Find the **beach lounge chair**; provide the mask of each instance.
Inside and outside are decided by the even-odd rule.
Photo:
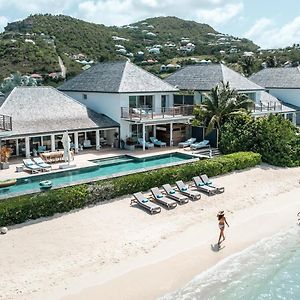
[[[193,190],[190,189],[188,185],[187,185],[182,181],[177,181],[176,184],[177,187],[180,192],[181,193],[186,196],[192,199],[193,200],[197,200],[201,199],[201,195],[200,192]]]
[[[152,202],[140,192],[133,194],[134,198],[131,202],[130,205],[131,205],[134,203],[136,203],[142,207],[150,211],[150,214],[158,213],[161,212],[161,207],[156,204]]]
[[[189,203],[188,202],[189,200],[187,196],[185,196],[182,194],[176,191],[172,188],[170,184],[166,184],[162,186],[164,187],[163,188],[166,193],[167,197],[168,197],[176,201],[181,204]]]
[[[167,206],[168,209],[173,208],[175,208],[177,205],[176,201],[173,200],[168,198],[162,194],[160,190],[156,187],[151,189],[151,192],[155,200],[156,201],[161,204]]]
[[[145,142],[145,147],[145,148],[149,149],[150,148],[154,148],[154,144],[152,143],[150,143],[146,141],[144,142],[143,140],[142,138],[138,138],[138,141],[139,145],[141,145],[142,147]]]
[[[203,141],[195,143],[192,143],[190,146],[191,149],[194,150],[195,150],[207,147],[209,146],[209,141],[207,140],[203,140]]]
[[[200,191],[205,193],[209,195],[209,196],[217,194],[218,192],[216,188],[208,185],[205,185],[202,180],[199,176],[197,176],[193,178],[193,180],[197,189]]]
[[[156,146],[162,147],[166,147],[166,142],[159,141],[159,140],[154,137],[150,137],[150,141]]]
[[[28,169],[32,173],[36,173],[42,170],[43,169],[30,159],[23,159],[23,163],[26,169]]]
[[[53,167],[49,164],[45,162],[44,161],[41,157],[35,157],[37,158],[33,158],[33,160],[36,164],[37,165],[43,169],[44,170],[50,171],[52,168]]]
[[[184,142],[180,142],[178,145],[178,147],[182,147],[183,148],[188,147],[192,144],[196,142],[196,138],[191,138],[189,139]]]
[[[211,180],[210,180],[206,174],[202,174],[204,175],[200,175],[201,180],[202,180],[205,185],[213,187],[217,189],[218,193],[222,193],[226,190],[225,189],[224,187],[219,187],[215,186]]]

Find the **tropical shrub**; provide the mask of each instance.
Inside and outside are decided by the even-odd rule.
[[[300,166],[300,136],[297,134],[298,130],[289,120],[285,120],[281,115],[271,115],[255,119],[249,116],[241,116],[232,116],[221,128],[220,148],[223,153],[230,153],[238,151],[253,151],[261,154],[263,161],[273,165],[287,167]]]
[[[129,175],[87,184],[83,184],[59,189],[51,190],[41,193],[30,195],[24,195],[0,201],[0,226],[6,226],[21,223],[31,219],[37,219],[41,217],[51,216],[57,213],[61,213],[85,207],[85,206],[140,191],[146,191],[155,186],[161,186],[167,183],[173,184],[178,180],[190,181],[195,176],[205,173],[209,176],[214,176],[237,170],[255,166],[260,163],[261,159],[260,155],[252,152],[239,152],[208,160],[204,160],[178,166],[169,167],[137,174]]]

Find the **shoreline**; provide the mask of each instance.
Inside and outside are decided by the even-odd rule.
[[[288,205],[280,206],[280,201],[274,204],[279,205],[275,210],[265,213],[260,213],[256,210],[262,208],[266,205],[263,205],[249,210],[250,214],[256,212],[257,214],[244,221],[245,215],[244,211],[238,213],[231,221],[233,225],[226,229],[226,235],[225,248],[221,249],[219,252],[211,249],[211,245],[215,243],[215,239],[210,239],[208,246],[206,242],[168,258],[136,268],[127,272],[120,276],[116,275],[115,277],[96,286],[84,288],[78,293],[71,294],[60,298],[62,300],[77,300],[86,299],[93,300],[99,299],[99,295],[111,300],[120,299],[120,290],[122,290],[122,299],[130,299],[135,300],[142,299],[156,299],[165,295],[173,292],[183,287],[198,275],[207,271],[223,261],[246,250],[262,240],[270,237],[282,230],[286,230],[297,222],[295,209],[300,209],[300,201],[295,197]],[[250,235],[241,237],[241,232],[240,227],[250,228]],[[259,232],[255,231],[257,224],[262,224],[259,228]],[[263,224],[268,219],[273,221]],[[233,241],[239,239],[238,244]],[[277,220],[275,226],[273,220]],[[174,276],[174,270],[176,270],[176,276]],[[294,219],[289,217],[294,215]]]
[[[161,213],[151,216],[135,206],[130,207],[130,197],[125,197],[73,212],[22,224],[10,228],[8,234],[0,236],[2,281],[0,281],[1,299],[21,300],[26,299],[72,300],[87,299],[99,299],[99,295],[107,299],[131,299],[154,299],[174,291],[182,287],[200,273],[210,268],[220,261],[247,248],[260,240],[297,223],[297,213],[300,209],[300,189],[299,180],[300,168],[275,168],[265,164],[258,167],[220,176],[212,179],[216,184],[225,186],[225,193],[210,197],[203,195],[200,201],[191,201],[172,210],[162,209]],[[217,242],[219,231],[215,214],[220,210],[224,210],[230,226],[225,232],[226,237],[225,248],[218,252],[213,251],[211,246]]]

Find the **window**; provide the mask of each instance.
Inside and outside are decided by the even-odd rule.
[[[147,95],[149,96],[129,96],[129,107],[132,108],[140,107],[145,108],[152,108],[153,104],[153,96],[151,95]]]
[[[87,94],[83,94],[82,96],[83,100],[87,100],[88,97]]]
[[[192,95],[174,95],[174,105],[193,105],[194,103],[194,96]]]
[[[169,96],[167,95],[162,95],[161,98],[161,107],[164,108],[168,107],[169,105]]]
[[[136,98],[138,97],[134,96],[129,96],[129,106],[130,108],[134,108],[137,107],[136,99],[137,100]]]

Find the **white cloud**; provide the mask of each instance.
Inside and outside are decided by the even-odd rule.
[[[281,27],[276,26],[276,25],[271,19],[263,18],[257,20],[251,28],[245,34],[246,37],[251,39],[260,46],[264,48],[273,48],[284,47],[289,46],[300,41],[300,15],[288,23]]]
[[[2,32],[4,28],[7,24],[8,23],[8,19],[4,16],[0,16],[0,32]]]
[[[221,7],[217,7],[213,9],[203,9],[198,11],[197,14],[202,22],[205,22],[211,25],[219,25],[227,23],[229,21],[241,13],[244,7],[242,2],[237,3],[227,4],[225,6]]]
[[[174,4],[174,0],[166,0],[162,1],[156,0],[99,0],[97,1],[87,0],[79,2],[76,16],[92,22],[101,23],[108,25],[122,25],[134,22],[148,17],[174,15],[181,18],[190,19],[200,22],[206,22],[215,25],[224,24],[239,14],[243,9],[243,4],[241,0],[185,0]]]

